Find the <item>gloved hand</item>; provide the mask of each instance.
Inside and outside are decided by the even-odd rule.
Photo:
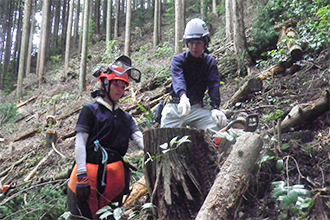
[[[81,174],[79,175],[78,176],[78,181],[76,187],[76,193],[78,200],[83,201],[89,200],[88,199],[90,195],[91,191],[91,190],[87,174]]]
[[[211,113],[212,117],[216,123],[217,123],[218,127],[222,128],[226,126],[227,122],[227,120],[226,116],[221,110],[217,109],[213,109],[212,111],[211,109]]]
[[[189,114],[191,109],[190,102],[189,103],[189,98],[184,94],[180,97],[180,101],[178,105],[178,111],[181,115],[185,116]]]

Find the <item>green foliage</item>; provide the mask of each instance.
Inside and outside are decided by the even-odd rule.
[[[76,98],[75,95],[71,94],[67,92],[62,92],[64,93],[60,93],[50,98],[45,102],[48,103],[55,103],[53,102],[58,103],[59,101],[66,100],[72,100]]]
[[[151,110],[147,110],[145,107],[140,104],[138,104],[138,106],[141,110],[143,113],[143,117],[147,120],[144,122],[144,126],[149,127],[151,127],[152,124],[154,124],[154,114]],[[141,122],[140,123],[141,125]]]
[[[18,111],[17,106],[15,104],[5,103],[0,105],[0,125],[6,124],[7,123],[11,123],[15,121],[20,115]]]
[[[100,62],[104,63],[108,63],[107,64],[111,63],[116,56],[118,56],[119,53],[117,48],[116,47],[116,43],[119,41],[115,40],[111,40],[110,42],[109,40],[109,45],[107,45],[107,49],[105,53],[102,56],[102,61]]]
[[[308,215],[308,209],[314,205],[314,199],[310,198],[311,194],[310,191],[304,188],[304,185],[299,185],[289,186],[283,181],[272,182],[272,185],[274,188],[272,192],[272,198],[275,198],[279,203],[279,207],[283,212],[280,217],[282,219],[290,219],[290,217],[297,217],[293,219],[303,218]]]
[[[53,64],[54,64],[58,63],[62,61],[62,55],[53,55],[55,56],[51,56],[51,57]]]
[[[165,57],[169,57],[173,55],[174,53],[173,46],[172,48],[169,42],[164,42],[163,45],[158,45],[156,49],[156,51],[154,55],[156,57],[161,57],[159,56]]]
[[[150,56],[149,51],[152,47],[152,43],[149,42],[143,45],[139,48],[138,52],[135,53],[131,56],[135,63],[137,63],[141,64],[146,61],[149,56]]]
[[[274,30],[274,26],[285,21],[298,21],[296,29],[298,33],[298,37],[295,41],[296,44],[302,47],[304,51],[308,50],[308,54],[313,57],[317,55],[322,50],[328,47],[330,41],[329,32],[330,24],[329,19],[330,10],[328,5],[328,1],[322,0],[316,2],[307,0],[295,0],[291,1],[277,0],[267,1],[267,4],[263,7],[259,8],[259,16],[255,21],[252,33],[253,43],[250,45],[249,50],[253,57],[260,57],[265,60],[267,59],[272,60],[268,63],[263,61],[259,61],[259,65],[270,65],[277,62],[281,62],[285,60],[284,55],[285,52],[282,48],[278,50],[276,46],[279,33]],[[290,39],[286,38],[279,44],[283,45]],[[271,50],[271,52],[262,54],[264,51],[268,51]]]
[[[159,158],[170,152],[180,148],[178,147],[184,143],[192,142],[189,140],[189,136],[186,135],[181,138],[182,139],[177,140],[178,138],[178,136],[175,137],[171,139],[172,140],[168,143],[165,143],[159,146],[162,150],[163,155],[154,156],[156,155],[151,156],[148,151],[147,153],[148,157],[144,164],[146,164],[151,161],[157,160]]]
[[[172,7],[171,7],[167,9],[165,14],[163,15],[167,18],[168,18],[166,22],[166,25],[170,25],[174,24],[175,19],[174,21],[175,15],[175,10],[174,6]]]
[[[274,112],[271,112],[263,117],[261,120],[263,122],[267,122],[276,120],[280,118],[284,115],[284,111],[282,110],[277,110],[277,111],[273,113]]]
[[[1,212],[0,217],[2,219],[18,220],[39,219],[57,219],[62,213],[66,211],[66,198],[63,194],[61,187],[57,185],[55,186],[50,184],[39,188],[33,188],[25,193],[11,200],[0,207]]]

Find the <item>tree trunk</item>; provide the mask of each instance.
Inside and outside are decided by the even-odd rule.
[[[161,1],[159,0],[155,0],[154,17],[154,21],[153,38],[153,47],[156,48],[160,41],[160,28],[161,21],[160,23],[161,17]]]
[[[73,15],[74,4],[74,0],[70,0],[69,13],[68,25],[67,32],[66,42],[65,57],[65,65],[64,69],[63,78],[64,80],[67,76],[68,68],[69,67],[70,53],[71,35],[72,31]]]
[[[106,47],[108,51],[110,41],[111,39],[112,31],[111,33],[112,27],[112,0],[107,0],[108,4],[107,5],[107,13],[106,30]]]
[[[33,44],[33,38],[35,30],[35,24],[36,22],[35,17],[35,13],[37,5],[37,4],[36,0],[34,0],[34,2],[32,6],[32,12],[30,17],[31,19],[31,25],[30,29],[29,38],[28,48],[27,57],[26,66],[25,75],[29,75],[31,72],[31,62],[32,58]]]
[[[254,168],[263,144],[261,137],[254,133],[248,132],[237,138],[237,141],[234,145],[232,150],[227,159],[221,168],[221,171],[218,175],[195,220],[203,220],[207,219],[211,220],[230,219],[235,219],[235,210],[238,204],[249,185],[250,175]]]
[[[216,16],[218,16],[216,8],[217,2],[216,4],[216,0],[212,0],[212,13]]]
[[[131,26],[132,20],[131,22],[132,14],[132,8],[131,6],[132,0],[127,0],[126,13],[126,19],[125,36],[125,42],[124,51],[124,55],[129,56],[130,56],[131,42]]]
[[[116,10],[115,17],[114,32],[114,38],[118,38],[119,34],[119,25],[120,9],[120,0],[116,0]]]
[[[80,66],[80,71],[79,90],[81,94],[85,89],[86,83],[86,76],[87,56],[88,38],[89,18],[89,12],[90,0],[85,0],[84,3],[84,14],[83,27],[82,32],[83,30],[82,39],[82,48]]]
[[[48,34],[49,16],[50,0],[45,0],[43,1],[42,12],[42,24],[41,28],[42,30],[40,38],[41,44],[40,42],[41,46],[39,48],[38,57],[40,57],[39,59],[38,68],[39,84],[42,84],[44,79],[44,74],[45,70],[46,60],[47,49],[48,45],[47,46],[48,38]]]
[[[20,100],[22,97],[22,90],[25,66],[26,66],[26,56],[28,49],[29,35],[30,31],[29,30],[30,26],[30,22],[31,10],[32,0],[26,0],[24,6],[24,18],[23,22],[22,39],[20,54],[19,67],[18,77],[17,88],[17,100]]]
[[[144,171],[151,201],[157,208],[157,219],[166,219],[170,220],[177,219],[194,219],[211,187],[219,170],[217,160],[219,157],[219,153],[215,147],[209,135],[202,130],[191,129],[187,128],[159,128],[145,131],[144,136],[146,155],[155,156],[153,160],[146,163]],[[170,143],[171,140],[176,137],[180,138],[189,134],[189,139],[192,143],[185,143],[166,153],[162,153],[160,146],[164,143]]]
[[[245,70],[245,66],[250,64],[251,63],[251,59],[247,51],[247,46],[245,34],[244,15],[243,3],[242,0],[235,0],[232,2],[233,10],[233,30],[234,48],[236,56],[238,67],[238,74],[241,75],[241,73],[246,72]]]
[[[182,21],[183,21],[182,17],[184,9],[183,6],[183,2],[180,0],[175,0],[175,54],[181,53],[182,51],[182,44],[181,42],[183,34],[183,25]]]
[[[232,4],[233,6],[232,0],[225,0],[225,12],[226,30],[226,34],[227,42],[229,42],[233,40],[233,8]]]
[[[80,0],[78,0],[77,3],[77,7],[75,13],[75,17],[74,21],[75,19],[74,30],[74,40],[75,44],[78,44],[79,40],[79,27],[80,11]]]

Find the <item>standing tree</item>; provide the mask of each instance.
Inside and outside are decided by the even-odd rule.
[[[37,4],[36,0],[34,0],[34,3],[32,5],[31,22],[30,32],[29,37],[28,50],[27,54],[28,54],[26,63],[26,67],[25,74],[27,75],[31,73],[31,63],[33,47],[33,39],[35,28],[36,19],[35,18],[35,13],[37,5]]]
[[[132,20],[131,22],[132,12],[132,0],[127,0],[126,16],[126,20],[125,37],[125,41],[124,54],[128,56],[130,56],[131,40],[131,26]]]
[[[39,62],[38,63],[38,68],[39,84],[42,84],[43,82],[45,69],[46,59],[47,50],[48,44],[47,45],[48,39],[48,34],[49,18],[49,14],[50,0],[45,0],[43,1],[42,12],[42,21],[40,41],[40,45],[38,54],[38,58]]]
[[[153,39],[153,47],[155,47],[159,44],[161,35],[161,0],[155,0],[154,15],[154,22]]]
[[[82,39],[82,49],[81,53],[80,70],[79,90],[81,94],[85,90],[86,84],[86,76],[87,56],[88,37],[89,19],[89,12],[90,0],[85,0],[84,3],[84,10],[83,27],[82,32],[83,30]]]
[[[17,87],[17,100],[20,100],[22,97],[22,89],[26,60],[26,56],[28,48],[29,36],[30,30],[29,32],[30,24],[30,18],[31,10],[32,0],[26,0],[24,6],[24,15],[22,35],[22,40],[20,53],[19,66],[18,78]]]
[[[79,36],[79,27],[80,11],[80,0],[78,0],[77,3],[76,12],[75,10],[74,29],[74,41],[77,45],[78,44]]]
[[[233,39],[233,21],[233,13],[232,8],[233,10],[232,4],[233,6],[232,0],[225,0],[225,13],[226,33],[226,37],[228,41],[232,41]]]
[[[69,16],[67,32],[66,41],[65,58],[65,62],[64,73],[63,78],[65,79],[66,78],[69,65],[70,53],[71,35],[72,31],[73,15],[74,4],[74,0],[72,0],[70,1],[69,12]]]
[[[105,0],[108,2],[107,5],[107,11],[106,15],[107,13],[106,22],[106,47],[108,51],[110,41],[111,39],[112,31],[111,33],[112,27],[112,0]]]
[[[245,32],[244,17],[243,0],[234,0],[232,3],[233,9],[232,7],[233,23],[233,30],[234,48],[238,66],[238,74],[240,74],[245,68],[245,66],[250,64],[251,63],[251,59],[248,53]]]
[[[216,4],[216,0],[212,0],[212,13],[216,16],[218,16],[216,8],[217,2]]]
[[[119,24],[120,8],[120,0],[116,0],[116,4],[115,5],[116,9],[115,16],[114,33],[114,38],[118,38],[119,34]]]
[[[175,54],[181,53],[182,51],[182,44],[181,42],[183,34],[183,25],[184,27],[183,19],[184,9],[183,5],[183,1],[179,0],[175,0]]]

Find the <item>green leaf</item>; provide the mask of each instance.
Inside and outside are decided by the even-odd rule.
[[[105,212],[108,211],[112,211],[112,208],[109,206],[105,206],[103,207],[96,212],[96,214],[100,214]]]
[[[157,207],[153,204],[151,203],[146,203],[142,205],[141,210],[142,211],[146,209],[149,209]]]
[[[173,147],[175,144],[178,138],[178,136],[177,136],[173,138],[172,138],[170,142],[170,147]]]
[[[113,213],[113,215],[116,220],[120,220],[122,217],[124,213],[122,208],[120,207],[118,208],[116,208]]]
[[[289,149],[290,147],[290,145],[288,144],[284,144],[280,147],[282,148],[280,149],[284,151]]]
[[[160,145],[160,148],[164,149],[168,149],[168,143],[163,143],[165,144]]]
[[[100,220],[107,219],[108,215],[109,216],[114,214],[110,211],[106,211],[98,218],[102,219]]]

